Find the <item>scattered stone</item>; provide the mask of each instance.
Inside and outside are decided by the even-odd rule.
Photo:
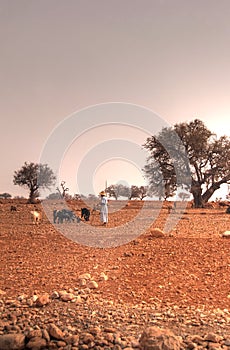
[[[48,329],[42,329],[42,336],[48,343],[50,340],[50,336],[47,330]]]
[[[38,298],[38,295],[34,294],[31,299],[34,304]]]
[[[80,336],[80,342],[84,343],[85,344],[89,344],[94,342],[94,336],[92,334],[88,333],[82,333]]]
[[[0,335],[0,349],[3,350],[21,350],[25,348],[25,336],[22,334],[3,334],[5,335]]]
[[[80,275],[79,275],[78,279],[80,280],[83,279],[87,280],[91,280],[91,275],[89,273],[85,273]]]
[[[63,332],[54,324],[53,323],[49,325],[48,331],[50,336],[55,339],[59,340],[63,340],[64,336]]]
[[[100,277],[99,276],[100,281],[107,281],[108,280],[108,276],[103,272],[101,272]]]
[[[230,347],[230,336],[229,339],[225,339],[223,342],[224,345]]]
[[[18,300],[21,301],[25,300],[28,296],[24,294],[23,294],[19,296],[18,295]]]
[[[65,302],[72,301],[75,297],[75,295],[71,293],[65,293],[61,295],[60,298],[61,300]]]
[[[32,329],[34,330],[30,330],[26,335],[27,338],[29,339],[37,337],[37,338],[41,338],[42,336],[42,330],[38,329],[36,330]]]
[[[124,252],[124,257],[132,257],[134,255],[133,252]]]
[[[193,335],[191,338],[191,340],[192,342],[197,344],[199,345],[203,345],[205,341],[202,336],[198,335]]]
[[[86,286],[87,282],[86,279],[82,279],[84,278],[80,279],[79,280],[79,286],[82,287]]]
[[[165,234],[162,230],[158,228],[153,228],[155,229],[151,229],[150,233],[150,237],[159,238],[165,237]]]
[[[209,343],[208,345],[208,349],[211,350],[219,350],[223,349],[221,345],[222,344],[216,343]]]
[[[49,294],[46,293],[42,295],[37,298],[35,302],[36,306],[41,307],[46,305],[50,303],[50,301]]]
[[[66,342],[65,342],[61,340],[60,339],[57,343],[57,345],[59,348],[64,347],[66,346]]]
[[[140,346],[141,350],[180,350],[182,342],[182,339],[176,335],[168,329],[162,329],[153,326],[146,329],[142,334],[140,340]]]
[[[35,338],[30,339],[26,346],[26,348],[34,350],[37,350],[44,349],[46,346],[47,345],[46,340],[40,337],[33,337]]]
[[[89,329],[89,333],[93,334],[95,336],[100,334],[101,332],[101,328],[96,326],[94,327],[93,327]]]
[[[77,334],[78,335],[73,335],[71,338],[71,342],[74,346],[78,346],[79,342],[79,335]]]
[[[51,294],[51,298],[54,299],[58,299],[60,296],[58,292],[56,291],[55,291]]]
[[[230,231],[224,231],[226,232],[222,233],[221,237],[224,238],[230,238]]]
[[[98,287],[98,286],[97,282],[92,280],[93,281],[89,281],[87,285],[88,288],[93,289],[97,289]]]
[[[207,341],[215,343],[219,343],[222,339],[222,337],[221,336],[214,333],[208,333],[204,338],[205,341]]]
[[[129,305],[122,301],[102,300],[99,293],[94,293],[89,289],[86,300],[84,299],[86,287],[73,299],[75,304],[78,297],[81,302],[77,306],[67,303],[61,299],[64,295],[74,294],[77,289],[67,288],[58,293],[61,297],[53,300],[51,304],[44,308],[25,308],[25,298],[13,299],[0,300],[1,321],[0,326],[0,350],[11,350],[22,349],[41,350],[45,349],[54,350],[70,350],[93,349],[97,350],[108,349],[119,350],[124,349],[153,350],[176,350],[180,349],[201,350],[205,349],[214,350],[227,350],[230,345],[229,336],[224,336],[221,332],[225,327],[227,331],[229,322],[229,309],[198,309],[194,307],[181,308],[176,305],[171,305],[167,303],[159,304],[159,300],[150,304],[143,301],[136,305]],[[151,326],[144,331],[140,337],[140,329],[144,322],[151,322]],[[195,326],[197,330],[202,326],[206,328],[206,333],[194,333]],[[18,335],[22,340],[22,344],[14,342]],[[172,332],[179,331],[179,337]],[[3,339],[6,334],[10,339]]]
[[[76,302],[74,303],[82,303],[84,299],[88,299],[83,297],[85,296],[83,296],[78,295],[74,297],[76,298],[72,300]]]
[[[124,224],[124,236],[128,243],[119,245],[120,237],[115,242],[109,231],[101,238],[91,230],[91,225],[78,226],[79,234],[84,231],[84,239],[95,239],[95,247],[85,246],[69,240],[51,225],[45,216],[44,225],[37,227],[25,224],[29,213],[27,205],[19,206],[19,214],[4,221],[9,214],[9,201],[5,214],[0,202],[1,248],[0,264],[2,275],[0,289],[0,338],[8,334],[11,338],[20,335],[24,338],[24,349],[61,350],[79,350],[83,349],[108,350],[140,349],[139,339],[142,333],[147,327],[156,326],[161,329],[167,329],[183,339],[181,349],[208,350],[215,349],[230,350],[230,336],[229,239],[220,238],[220,234],[226,230],[230,230],[228,216],[219,211],[211,211],[202,216],[199,209],[185,212],[181,211],[181,217],[175,228],[175,239],[167,239],[168,233],[165,229],[168,219],[167,211],[161,211],[162,217],[156,217],[155,223],[152,227],[160,228],[165,231],[163,238],[151,238],[149,228],[146,234],[140,230],[142,219],[139,215],[133,232]],[[132,205],[128,213],[122,212],[112,214],[109,226],[113,226],[113,215],[119,227],[121,216],[126,223],[137,214]],[[150,209],[145,208],[146,215],[153,219],[158,210],[154,202]],[[75,223],[63,223],[63,228],[71,235],[76,227]],[[42,300],[41,307],[36,307],[36,302],[47,291],[47,304]],[[103,242],[109,234],[109,241],[117,245],[108,250]],[[99,288],[89,289],[87,284],[93,281],[97,281]],[[140,232],[139,238],[129,243],[135,231]],[[51,210],[60,203],[51,202]],[[97,247],[100,239],[104,249]],[[58,328],[52,331],[50,324],[54,325]],[[100,218],[97,222],[91,222],[96,228]],[[180,214],[179,205],[176,214]],[[78,279],[79,275],[85,278]]]

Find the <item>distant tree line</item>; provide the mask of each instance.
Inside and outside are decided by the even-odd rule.
[[[129,199],[129,200],[133,199],[137,199],[142,200],[148,195],[148,187],[146,186],[141,186],[139,187],[134,185],[130,187],[119,184],[113,184],[115,185],[111,185],[104,190],[109,198],[113,198],[116,200],[123,198]],[[56,191],[58,192],[52,193],[46,198],[49,199],[54,199],[52,200],[63,198],[68,199],[72,199],[76,200],[83,199],[93,200],[98,199],[98,198],[99,197],[94,194],[88,194],[87,196],[83,194],[74,194],[72,197],[71,195],[67,193],[63,193],[59,190]]]
[[[0,198],[6,199],[10,199],[12,197],[11,194],[5,192],[0,194]]]
[[[130,199],[137,199],[142,200],[148,196],[155,196],[160,200],[175,196],[175,193],[180,200],[186,200],[193,196],[194,207],[198,208],[203,207],[215,192],[224,184],[230,185],[230,139],[226,135],[219,138],[209,130],[200,119],[196,119],[188,123],[182,123],[176,124],[172,127],[164,128],[157,134],[147,138],[144,147],[150,154],[143,170],[145,177],[148,181],[148,186],[138,186],[134,185],[130,187],[119,184],[111,185],[105,189],[108,197],[116,199],[124,197]],[[40,189],[48,189],[55,184],[56,178],[52,170],[45,164],[25,163],[20,170],[14,172],[13,184],[27,188],[29,191],[29,202],[32,203],[38,198]],[[65,198],[84,199],[84,195],[77,194],[72,197],[69,194],[69,189],[66,185],[65,181],[61,181],[60,187],[55,188],[57,192],[49,195],[48,199]],[[2,193],[1,198],[9,198],[12,196],[7,193]],[[91,193],[87,198],[92,198],[97,197]],[[230,191],[228,191],[227,199],[230,199]]]

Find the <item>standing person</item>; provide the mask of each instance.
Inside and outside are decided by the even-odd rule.
[[[101,201],[100,215],[101,223],[102,221],[103,225],[106,225],[108,222],[108,199],[107,199],[105,191],[101,191],[100,193]]]

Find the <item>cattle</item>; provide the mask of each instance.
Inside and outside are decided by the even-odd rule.
[[[11,205],[10,211],[12,212],[13,211],[17,211],[17,210],[16,206]]]
[[[34,224],[39,224],[39,221],[40,223],[42,217],[41,213],[36,210],[32,210],[34,211],[31,211],[31,215],[33,223]]]
[[[81,218],[84,218],[85,221],[89,221],[90,215],[90,210],[87,208],[81,208]]]

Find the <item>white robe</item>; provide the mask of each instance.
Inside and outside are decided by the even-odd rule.
[[[101,222],[106,223],[108,222],[108,208],[107,204],[108,202],[107,198],[103,196],[102,198],[101,196],[101,205],[100,214]]]

